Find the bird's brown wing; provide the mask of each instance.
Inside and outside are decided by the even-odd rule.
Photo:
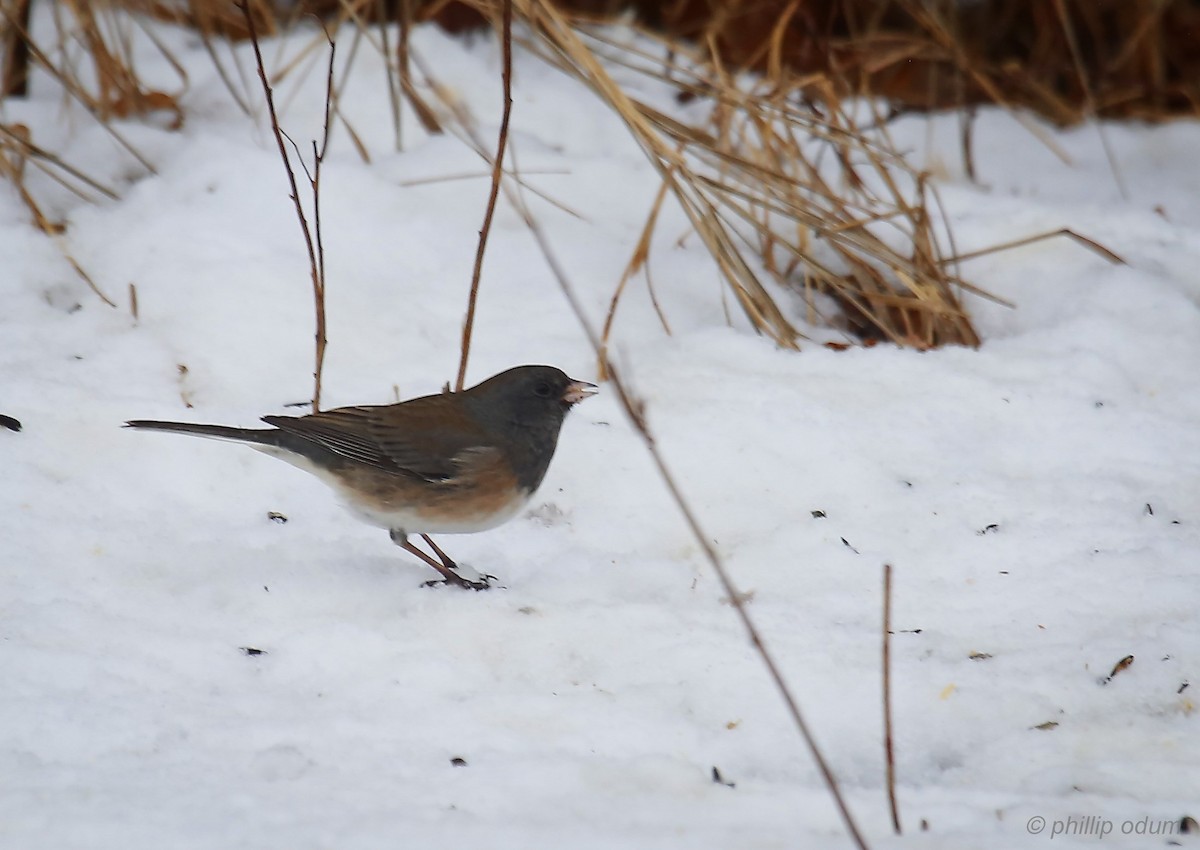
[[[266,416],[263,421],[345,458],[392,472],[406,473],[431,481],[448,481],[456,478],[480,451],[491,448],[489,441],[473,420],[461,415],[452,395],[443,394],[416,399],[396,405],[344,407],[300,417]]]

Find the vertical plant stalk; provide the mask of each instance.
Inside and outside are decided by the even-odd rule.
[[[882,663],[884,728],[884,738],[886,769],[886,783],[889,808],[895,835],[902,835],[895,790],[895,769],[891,699],[891,673],[890,650],[892,583],[892,564],[884,564],[883,583]]]
[[[746,607],[746,596],[737,587],[712,543],[711,538],[702,528],[658,448],[645,416],[645,405],[626,384],[614,364],[603,354],[601,338],[593,328],[540,224],[520,198],[517,186],[516,208],[526,226],[534,237],[551,272],[557,281],[596,357],[604,363],[604,370],[622,408],[649,453],[660,476],[700,549],[710,565],[782,699],[789,715],[805,743],[837,808],[849,836],[859,850],[869,849],[840,791],[836,778],[820,750],[792,692]]]
[[[309,180],[313,196],[315,235],[306,218],[300,200],[296,178],[284,141],[285,136],[279,124],[272,91],[267,76],[253,17],[245,0],[239,0],[238,5],[244,15],[267,105],[272,129],[289,182],[291,199],[294,205],[309,256],[315,311],[315,344],[314,385],[312,407],[314,413],[320,409],[323,366],[327,341],[326,332],[324,256],[320,230],[320,216],[319,193],[320,169],[328,145],[333,84],[333,73],[336,45],[327,32],[330,50],[325,98],[323,137],[320,146],[313,142],[314,166],[311,174],[300,157],[302,166]]]
[[[491,185],[483,223],[479,235],[466,314],[463,327],[460,362],[455,385],[455,391],[462,391],[468,362],[484,256],[503,177],[503,165],[507,144],[512,102],[511,89],[512,65],[512,0],[503,0],[502,13],[502,47],[503,65],[502,70],[503,108],[496,155],[493,161]]]
[[[0,80],[0,98],[15,97],[26,98],[28,91],[29,48],[25,35],[29,32],[31,0],[15,0],[15,12],[13,16],[21,25],[10,26],[5,34],[3,71]]]

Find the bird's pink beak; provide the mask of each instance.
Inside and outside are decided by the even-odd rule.
[[[566,388],[562,396],[563,402],[572,405],[576,404],[597,393],[598,389],[596,385],[583,381],[573,380]]]

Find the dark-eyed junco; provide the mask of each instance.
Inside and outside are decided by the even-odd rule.
[[[272,429],[250,429],[204,424],[139,420],[126,422],[127,427],[176,432],[246,443],[313,474],[334,489],[348,509],[365,522],[388,529],[394,542],[437,570],[447,583],[479,590],[489,586],[487,580],[471,581],[455,573],[456,564],[427,536],[431,533],[472,533],[492,528],[515,516],[541,483],[554,453],[565,414],[574,405],[596,392],[595,385],[572,379],[556,367],[520,366],[503,372],[465,391],[426,396],[393,405],[345,407],[298,417],[262,416]],[[437,560],[409,542],[408,533],[419,533],[432,548]]]

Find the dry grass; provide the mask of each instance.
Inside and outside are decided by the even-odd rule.
[[[677,43],[660,42],[657,50],[642,49],[580,19],[568,17],[547,0],[517,0],[516,13],[531,34],[525,46],[580,81],[621,117],[712,258],[737,303],[753,326],[782,347],[797,347],[800,335],[770,282],[807,294],[828,294],[842,311],[836,321],[860,337],[925,348],[948,343],[975,345],[979,340],[959,301],[957,290],[965,283],[948,272],[923,176],[912,170],[896,152],[876,115],[866,116],[874,129],[866,129],[836,97],[833,84],[816,77],[799,78],[775,60],[770,74],[752,79],[727,72],[714,50],[683,52]],[[674,85],[681,100],[702,99],[709,104],[705,121],[689,125],[630,95],[614,76],[644,75]],[[652,209],[629,271],[644,264],[661,198]],[[825,93],[820,108],[804,97],[819,87]],[[494,4],[483,0],[475,4],[484,14],[494,14]]]
[[[1034,13],[1036,39],[1021,42],[1023,0],[986,0],[964,7],[946,0],[827,0],[823,3],[775,0],[752,4],[675,0],[666,4],[519,0],[513,4],[527,47],[581,82],[620,116],[658,174],[663,184],[611,303],[604,339],[612,330],[622,293],[634,274],[650,274],[650,252],[663,203],[669,197],[683,210],[738,306],[753,326],[783,348],[799,347],[798,314],[779,305],[784,289],[803,294],[809,322],[826,321],[857,339],[923,348],[980,342],[960,299],[963,290],[979,292],[955,272],[952,244],[926,180],[900,157],[887,136],[887,115],[861,111],[875,100],[846,100],[847,94],[870,89],[908,108],[991,101],[1033,107],[1063,124],[1096,115],[1200,103],[1180,72],[1196,63],[1168,37],[1188,21],[1180,3],[1155,0],[1054,0]],[[55,7],[56,32],[45,44],[29,38],[26,0],[0,0],[4,92],[18,97],[31,66],[45,70],[150,172],[154,167],[121,137],[115,119],[163,112],[176,127],[184,118],[175,94],[146,86],[138,78],[129,47],[131,29],[142,25],[125,9],[190,26],[199,32],[232,97],[250,113],[248,75],[223,48],[226,40],[246,37],[247,21],[235,6],[218,0],[70,0]],[[399,100],[407,99],[428,131],[440,132],[442,120],[454,120],[460,137],[474,132],[456,104],[436,111],[425,99],[440,93],[430,69],[423,67],[424,89],[410,71],[409,31],[413,22],[433,17],[445,22],[491,21],[499,30],[500,0],[313,0],[285,6],[266,0],[247,0],[246,7],[256,31],[269,35],[314,11],[354,29],[341,79],[346,78],[361,40],[386,56],[397,147],[401,139]],[[25,163],[46,169],[81,191],[103,189],[38,147],[20,127],[0,127],[0,175],[15,184],[40,228],[55,230],[24,182]],[[706,119],[688,124],[632,95],[620,82],[636,75],[669,82],[682,100],[707,104]],[[610,13],[620,6],[638,7],[645,19],[671,34],[634,42],[564,9],[567,5]],[[340,110],[335,90],[331,107],[365,160],[369,154]],[[276,81],[306,60],[308,51],[274,74]],[[398,39],[378,23],[399,23]],[[750,78],[735,68],[754,67],[760,75]],[[970,164],[969,120],[963,146]],[[85,75],[75,65],[81,58],[92,66]]]

